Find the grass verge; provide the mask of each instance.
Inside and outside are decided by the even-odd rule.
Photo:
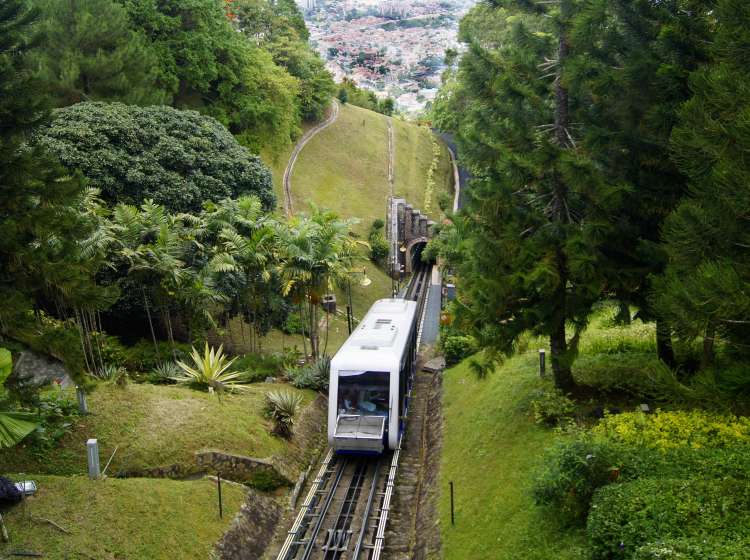
[[[102,468],[116,447],[117,451],[108,470],[109,474],[177,464],[189,467],[194,464],[193,453],[204,448],[220,449],[226,452],[263,458],[281,452],[288,443],[269,434],[267,421],[262,414],[265,392],[279,385],[250,384],[244,393],[223,396],[220,403],[216,396],[182,387],[144,384],[131,384],[123,388],[112,385],[100,385],[88,398],[91,414],[77,419],[71,431],[62,438],[55,447],[44,451],[21,444],[0,454],[0,462],[5,472],[28,472],[63,475],[86,473],[86,440],[91,437],[99,440]],[[306,403],[312,399],[312,392],[304,393]]]
[[[207,559],[213,546],[228,527],[246,495],[243,488],[228,484],[222,485],[223,519],[218,516],[216,484],[209,480],[181,481],[149,479],[109,479],[92,481],[82,476],[64,477],[33,475],[39,487],[38,494],[3,514],[12,540],[8,545],[0,545],[0,551],[6,554],[23,551],[43,553],[45,558],[82,558],[110,559],[125,558],[158,560]],[[46,522],[42,518],[53,521],[70,533],[65,533]]]
[[[550,523],[550,519],[534,505],[528,490],[530,473],[538,463],[541,452],[559,436],[554,432],[536,425],[526,409],[530,394],[542,386],[533,351],[509,360],[483,380],[478,379],[470,370],[466,361],[445,372],[443,402],[444,423],[443,448],[440,479],[440,520],[445,560],[485,559],[508,560],[564,560],[581,559],[584,543],[583,534],[566,532]],[[455,526],[450,524],[450,499],[448,490],[450,480],[455,484]]]

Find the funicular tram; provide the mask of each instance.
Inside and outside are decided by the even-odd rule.
[[[417,302],[395,298],[376,301],[356,329],[332,359],[330,369],[328,425],[328,442],[338,454],[380,454],[387,448],[392,450],[397,448],[400,434],[405,428],[404,418],[408,402],[409,386],[417,356]]]

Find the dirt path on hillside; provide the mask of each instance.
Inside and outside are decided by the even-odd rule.
[[[339,105],[338,101],[334,99],[332,103],[331,110],[326,120],[318,124],[306,132],[300,139],[295,146],[291,154],[283,175],[284,204],[287,217],[293,215],[293,206],[291,192],[291,177],[293,168],[300,153],[304,147],[314,136],[328,127],[336,121],[339,111]]]

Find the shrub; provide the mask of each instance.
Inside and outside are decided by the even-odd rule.
[[[149,372],[154,370],[158,366],[166,361],[174,360],[172,344],[166,341],[159,341],[155,349],[153,341],[144,339],[129,347],[125,347],[125,366],[129,371],[136,372]],[[191,349],[190,345],[182,343],[175,343],[175,351],[176,359],[180,359],[184,360],[189,354]]]
[[[105,364],[96,370],[93,374],[94,377],[100,380],[120,385],[124,385],[127,381],[127,371],[124,367],[111,364]]]
[[[299,394],[289,391],[271,391],[266,394],[265,411],[266,416],[274,422],[273,433],[285,438],[290,438],[293,432],[294,419],[302,403],[302,398]]]
[[[719,449],[672,448],[662,451],[646,448],[640,448],[588,437],[582,437],[577,439],[562,441],[545,453],[544,466],[536,476],[532,488],[532,494],[537,504],[551,506],[568,523],[579,524],[584,521],[589,511],[591,500],[597,489],[616,482],[625,482],[647,477],[680,478],[699,478],[720,480],[727,478],[750,481],[750,445]]]
[[[313,363],[300,367],[290,369],[287,374],[292,385],[300,389],[310,389],[316,391],[324,391],[328,388],[330,372],[330,366],[331,358],[327,356],[321,356]]]
[[[545,467],[536,477],[532,487],[532,494],[536,504],[552,506],[562,518],[563,522],[570,524],[582,524],[586,519],[593,496],[597,489],[617,480],[628,454],[622,449],[610,444],[581,439],[570,441],[563,441],[546,452],[544,460]]]
[[[156,366],[145,379],[148,381],[155,384],[168,384],[175,383],[174,378],[180,375],[181,371],[180,367],[174,362],[169,361]]]
[[[690,538],[662,540],[647,544],[638,548],[632,556],[632,560],[750,560],[750,539],[746,537],[737,541],[730,541],[711,538]]]
[[[300,335],[305,333],[305,322],[301,319],[300,314],[296,312],[291,312],[293,313],[289,313],[285,321],[281,327],[281,329],[285,334],[292,335]]]
[[[370,254],[370,259],[375,263],[382,266],[387,260],[389,253],[389,246],[383,234],[379,232],[374,232],[369,236]]]
[[[750,529],[750,485],[745,481],[734,480],[664,479],[645,478],[623,484],[610,485],[598,491],[594,498],[588,520],[587,531],[594,559],[623,559],[630,558],[642,544],[663,539],[677,538],[724,537],[728,539],[747,534]]]
[[[565,394],[560,390],[556,388],[546,388],[538,392],[540,393],[532,400],[530,404],[535,420],[539,424],[544,424],[550,426],[558,425],[563,420],[572,417],[576,408],[575,403]]]
[[[372,230],[378,231],[383,229],[385,225],[384,220],[379,218],[377,218],[372,222],[371,229]]]
[[[441,346],[446,362],[448,366],[454,365],[478,351],[478,344],[474,337],[467,335],[448,335],[441,339]]]
[[[241,373],[228,370],[233,365],[234,359],[228,359],[223,353],[223,346],[220,345],[218,349],[209,346],[206,341],[203,356],[194,347],[191,354],[192,366],[180,361],[176,361],[182,372],[173,379],[179,383],[187,384],[199,388],[207,388],[210,394],[216,393],[220,394],[225,391],[238,390],[242,388],[239,378]]]
[[[51,391],[40,396],[35,404],[34,410],[35,414],[34,419],[39,422],[37,429],[32,433],[29,439],[35,451],[50,449],[65,435],[71,431],[75,418],[79,416],[77,402],[66,397],[55,391]]]
[[[283,371],[284,357],[282,354],[274,354],[269,356],[250,353],[237,358],[234,363],[234,369],[243,373],[244,378],[254,380],[249,382],[261,381],[270,376],[275,376]]]
[[[602,437],[614,442],[663,450],[678,447],[702,448],[707,447],[720,448],[750,443],[750,418],[716,414],[697,410],[689,411],[658,411],[654,414],[647,415],[640,412],[626,413],[615,416],[608,416],[592,429],[592,434],[596,437]]]

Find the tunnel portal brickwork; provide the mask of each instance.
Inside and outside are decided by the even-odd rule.
[[[389,260],[391,276],[397,277],[401,274],[408,274],[412,272],[416,250],[428,242],[432,235],[435,223],[409,204],[402,198],[392,198],[389,200],[386,226],[389,245]]]

